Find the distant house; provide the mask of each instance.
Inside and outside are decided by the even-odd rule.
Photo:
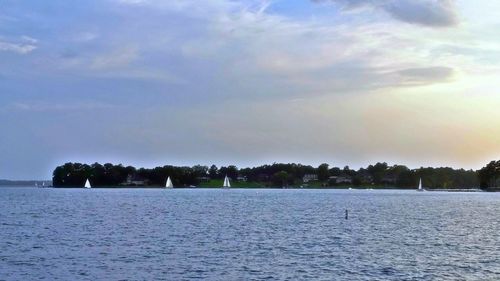
[[[238,176],[237,179],[237,181],[242,182],[247,182],[247,177],[245,176]]]
[[[318,180],[318,176],[315,174],[305,174],[303,177],[303,182],[306,183],[310,182],[311,181],[316,181]]]
[[[129,174],[125,183],[121,184],[123,185],[134,186],[144,186],[149,185],[149,180],[146,179],[140,176],[133,174]]]
[[[334,184],[352,184],[352,177],[348,176],[332,176],[330,177],[329,178],[329,183]]]
[[[361,183],[366,184],[373,184],[374,182],[373,177],[370,175],[360,175],[359,178],[361,182]]]
[[[202,177],[197,177],[197,180],[200,182],[208,182],[212,179],[210,177],[204,176],[200,176]]]
[[[348,176],[341,176],[337,178],[337,183],[340,184],[352,184],[353,180],[352,181],[352,177]]]
[[[338,182],[337,181],[338,176],[330,176],[328,180],[328,182],[330,185],[334,185]]]

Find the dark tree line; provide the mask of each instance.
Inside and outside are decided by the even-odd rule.
[[[500,160],[496,161],[492,161],[483,168],[480,170],[478,172],[479,179],[481,188],[484,189],[498,189],[500,186]]]
[[[56,168],[53,173],[53,183],[54,187],[78,187],[83,185],[88,178],[93,186],[110,186],[131,185],[164,186],[167,177],[170,176],[174,185],[181,186],[186,185],[186,186],[198,184],[200,177],[206,176],[209,171],[207,167],[198,165],[191,167],[186,167],[166,166],[149,169],[142,168],[138,169],[130,166],[125,167],[121,165],[106,164],[102,165],[98,163],[90,165],[78,163],[67,163]]]
[[[117,186],[126,181],[128,174],[136,174],[136,169],[130,166],[126,167],[120,165],[106,164],[102,165],[97,163],[90,165],[78,163],[67,163],[56,168],[53,173],[53,183],[54,187],[78,187],[83,185],[87,179],[91,179],[93,184],[97,186],[107,185],[108,186]]]
[[[331,167],[327,164],[322,164],[317,167],[292,163],[288,164],[277,163],[250,168],[239,169],[235,166],[206,166],[198,165],[191,167],[181,167],[168,165],[150,169],[119,165],[95,163],[91,165],[76,163],[67,163],[56,168],[53,173],[53,186],[58,187],[81,187],[88,178],[94,186],[115,186],[132,185],[161,186],[165,184],[166,178],[170,177],[176,187],[195,186],[207,180],[222,180],[226,175],[234,181],[245,181],[271,187],[299,186],[304,184],[305,179],[313,175],[313,180],[307,182],[316,186],[364,186],[410,188],[415,188],[421,177],[426,188],[462,188],[477,187],[480,182],[482,187],[494,186],[494,182],[500,178],[500,161],[496,161],[479,171],[447,168],[427,168],[411,169],[402,165],[396,165],[390,166],[386,163],[380,163],[356,170],[351,169],[347,166],[342,168],[336,167]]]

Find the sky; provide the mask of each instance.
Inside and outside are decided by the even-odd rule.
[[[276,162],[296,162],[313,165],[325,163],[336,166],[360,167],[380,161],[407,165],[412,168],[424,166],[447,166],[478,169],[491,160],[500,158],[500,94],[498,89],[500,74],[500,1],[470,0],[224,0],[76,0],[28,1],[4,0],[0,2],[0,178],[19,179],[49,179],[55,166],[68,162],[107,162],[138,166],[213,164],[244,167]]]

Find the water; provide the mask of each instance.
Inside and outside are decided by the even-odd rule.
[[[0,196],[0,280],[260,280],[500,280],[500,225],[498,217],[500,213],[500,194],[486,193],[450,193],[403,191],[275,190],[233,190],[77,189],[35,189],[1,188]],[[349,220],[344,219],[345,209],[349,209]]]

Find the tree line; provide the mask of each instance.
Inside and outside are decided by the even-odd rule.
[[[500,160],[496,161],[492,161],[483,168],[478,171],[478,175],[480,183],[480,187],[483,189],[497,189],[500,185]]]
[[[382,162],[355,170],[346,166],[342,168],[338,167],[331,167],[327,164],[322,164],[317,167],[293,163],[286,164],[280,163],[240,169],[233,165],[218,167],[214,165],[209,166],[197,165],[191,167],[166,165],[161,167],[150,168],[137,168],[130,166],[116,165],[108,163],[103,165],[98,163],[91,164],[69,163],[56,167],[53,173],[53,187],[81,187],[88,178],[94,186],[122,186],[126,185],[155,186],[164,186],[167,176],[172,179],[174,186],[179,187],[196,186],[204,182],[217,181],[223,179],[226,175],[234,181],[246,181],[249,187],[255,184],[268,187],[291,187],[295,186],[312,187],[356,186],[415,188],[421,177],[424,187],[445,189],[458,188],[471,188],[479,186],[486,188],[495,186],[497,179],[500,179],[500,161],[493,161],[484,168],[478,171],[451,168],[447,167],[411,169],[403,165],[392,165]]]

